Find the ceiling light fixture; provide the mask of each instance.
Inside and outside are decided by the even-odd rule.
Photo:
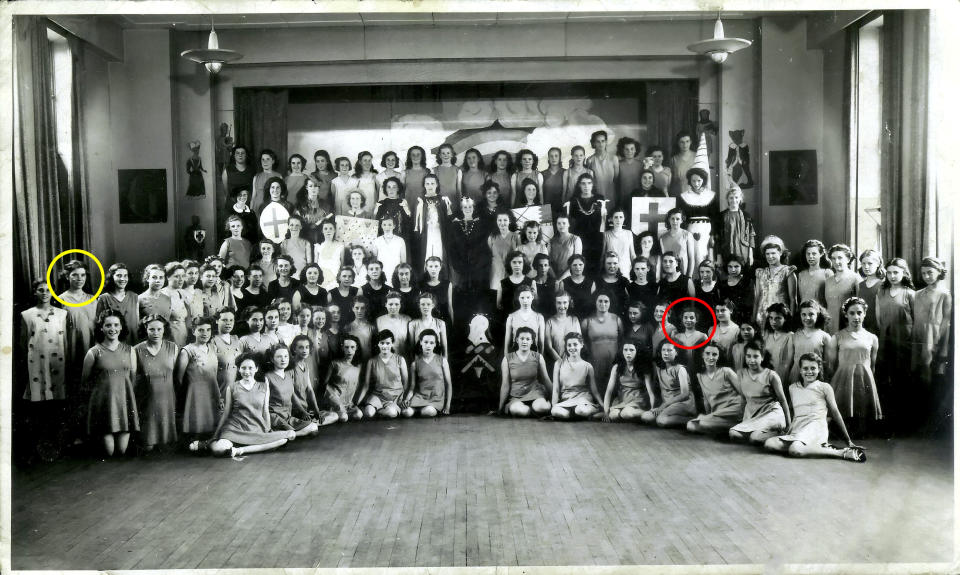
[[[714,26],[714,37],[708,40],[704,40],[688,45],[687,49],[694,53],[707,55],[715,62],[719,64],[724,62],[727,58],[729,54],[750,46],[753,43],[749,40],[738,38],[725,38],[722,24],[719,14]]]
[[[211,31],[209,35],[207,49],[197,49],[182,51],[181,56],[187,59],[204,65],[210,74],[217,74],[221,69],[223,64],[241,59],[243,55],[233,50],[220,49],[218,43],[218,38],[211,20]]]

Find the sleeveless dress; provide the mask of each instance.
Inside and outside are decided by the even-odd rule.
[[[827,280],[825,287],[825,296],[829,317],[824,328],[829,334],[834,335],[840,331],[839,322],[842,311],[842,305],[845,300],[856,295],[860,276],[852,271],[847,270],[841,274],[837,274]],[[868,308],[875,307],[874,302],[868,301]]]
[[[687,268],[688,260],[687,253],[687,245],[695,241],[691,233],[685,229],[681,229],[676,236],[672,235],[669,231],[662,233],[659,238],[662,254],[670,251],[674,252],[678,261],[677,269],[684,275]],[[696,256],[696,250],[694,252]]]
[[[170,337],[180,348],[187,343],[188,335],[187,321],[188,315],[187,307],[179,290],[171,290],[167,294],[170,299],[170,310],[168,320],[170,327]]]
[[[418,316],[416,319],[411,320],[408,326],[408,340],[413,346],[418,341],[421,333],[429,328],[442,337],[446,330],[446,325],[444,321],[436,317],[432,317],[425,321]],[[446,349],[446,354],[449,354],[450,349]]]
[[[244,352],[248,351],[262,356],[265,353],[274,345],[279,344],[279,337],[274,334],[261,334],[259,338],[254,334],[249,334],[245,335],[240,338],[241,351]]]
[[[415,360],[417,379],[414,394],[409,405],[415,408],[430,406],[434,407],[439,413],[445,406],[445,388],[442,367],[442,359],[439,355],[434,355],[432,362],[425,362],[419,355]]]
[[[123,317],[126,329],[122,340],[132,346],[138,342],[139,314],[138,296],[131,291],[127,290],[122,301],[116,299],[114,295],[110,293],[102,293],[97,300],[96,312],[98,317],[106,310],[110,310],[116,312]]]
[[[358,388],[361,368],[353,365],[343,360],[338,360],[331,363],[328,382],[323,395],[323,406],[338,412],[342,412],[356,407],[354,399]]]
[[[608,314],[604,322],[599,321],[595,315],[589,316],[581,322],[582,333],[590,353],[589,358],[590,362],[594,367],[598,391],[602,396],[605,392],[611,369],[619,351],[619,342],[624,330],[620,319],[612,314]]]
[[[253,180],[255,168],[248,164],[243,171],[238,170],[235,163],[231,161],[225,168],[227,179],[227,188],[226,190],[228,197],[232,191],[243,186],[250,192],[248,195],[252,199],[255,194],[253,187]]]
[[[552,214],[554,218],[559,213],[564,202],[564,169],[560,168],[555,172],[551,172],[549,168],[541,172],[542,180],[542,191],[543,203],[551,206]]]
[[[556,277],[561,277],[568,269],[568,260],[573,254],[582,252],[582,244],[579,237],[571,233],[569,233],[562,237],[558,234],[551,239],[549,252],[550,262]]]
[[[670,162],[670,169],[673,176],[670,185],[670,195],[677,198],[688,186],[686,178],[687,171],[694,167],[696,155],[695,150],[691,149],[689,159],[685,159],[679,154],[671,157]]]
[[[590,363],[582,360],[575,366],[564,360],[560,364],[558,379],[554,384],[559,386],[559,401],[556,407],[573,408],[580,406],[589,406],[599,409],[600,407],[593,396],[587,381],[588,372],[592,369]]]
[[[331,304],[335,304],[339,307],[341,319],[340,325],[346,325],[354,319],[353,307],[354,301],[359,293],[359,288],[352,286],[348,290],[348,295],[342,295],[339,288],[330,289],[328,293]]]
[[[486,174],[480,170],[463,170],[461,178],[461,192],[464,197],[471,197],[475,202],[478,207],[483,198],[483,194],[481,188],[486,180]]]
[[[633,246],[634,237],[630,230],[626,229],[621,229],[620,231],[610,230],[604,232],[604,242],[605,250],[614,252],[617,256],[619,263],[621,273],[628,273],[632,266],[631,249]]]
[[[822,268],[816,268],[811,275],[808,270],[797,271],[797,285],[798,303],[808,300],[812,300],[816,301],[824,308],[826,308],[825,290],[826,280],[834,274],[831,270]]]
[[[866,301],[868,305],[863,322],[863,328],[872,333],[879,333],[876,316],[877,312],[877,307],[875,303],[877,295],[882,286],[883,281],[878,281],[871,287],[867,286],[866,279],[859,282],[857,289],[857,295]]]
[[[725,328],[718,324],[717,328],[712,341],[713,341],[720,345],[729,359],[730,357],[732,347],[736,344],[739,333],[739,327],[735,324],[731,322],[730,326]]]
[[[307,288],[307,284],[302,283],[296,287],[298,288],[294,291],[300,294],[301,299],[300,302],[301,308],[304,307],[325,306],[328,302],[328,292],[322,287],[318,287],[318,290],[316,294],[312,294]]]
[[[392,318],[389,314],[383,314],[376,319],[376,328],[378,332],[382,330],[388,330],[393,334],[394,348],[395,353],[401,357],[407,357],[409,349],[408,330],[411,319],[408,315],[399,314],[396,318]]]
[[[255,380],[252,388],[248,390],[243,387],[239,381],[230,383],[231,395],[231,404],[228,418],[216,439],[228,440],[236,445],[260,445],[270,443],[287,438],[287,431],[272,431],[269,423],[266,419],[269,383]]]
[[[421,167],[412,167],[405,170],[403,174],[404,189],[405,197],[410,198],[419,198],[423,193],[423,180],[425,176],[431,173],[429,169]],[[413,208],[413,203],[408,198],[408,201]]]
[[[680,382],[681,378],[687,379],[689,388],[689,381],[686,368],[678,364],[665,368],[658,368],[656,371],[663,402],[681,395],[682,390]],[[670,416],[686,416],[693,418],[696,414],[695,400],[692,391],[686,400],[669,405],[661,411],[661,415]]]
[[[311,422],[307,414],[294,403],[294,375],[292,370],[286,370],[281,378],[275,371],[267,372],[264,377],[265,381],[269,386],[269,404],[270,428],[276,430],[291,430],[298,431],[308,426]]]
[[[432,293],[436,297],[437,304],[434,309],[434,315],[448,323],[450,322],[449,311],[450,281],[440,281],[436,286],[431,286],[424,280],[420,285],[420,293]]]
[[[92,303],[81,307],[69,307],[65,309],[66,313],[66,361],[70,369],[81,369],[84,357],[87,351],[93,346],[96,317],[96,306]],[[67,303],[81,303],[91,300],[92,294],[82,293],[78,296],[73,296],[67,291],[58,296]]]
[[[502,313],[507,314],[519,309],[519,303],[516,299],[515,295],[518,289],[522,285],[533,286],[533,278],[525,275],[523,279],[520,283],[515,283],[508,277],[504,277],[500,282],[501,301]]]
[[[668,193],[671,188],[672,178],[672,172],[670,167],[662,166],[659,172],[654,168],[650,168],[654,173],[654,186]]]
[[[797,382],[790,385],[789,392],[794,415],[787,433],[778,437],[782,442],[798,442],[808,445],[819,446],[827,444],[829,433],[827,421],[828,412],[825,388],[828,384],[821,381],[815,381],[806,387],[801,383]]]
[[[538,333],[538,329],[543,318],[542,314],[532,310],[526,318],[521,317],[518,310],[511,313],[508,317],[508,319],[512,320],[513,331],[514,335],[522,326],[531,329],[536,334]],[[538,349],[543,349],[544,343],[537,338],[534,342]]]
[[[519,235],[515,232],[509,232],[506,237],[501,236],[498,231],[488,238],[488,243],[491,253],[491,262],[490,289],[495,290],[499,288],[501,280],[505,278],[508,274],[506,269],[505,258],[510,251],[519,248]]]
[[[845,329],[839,331],[834,337],[838,355],[837,368],[830,383],[835,391],[838,409],[844,417],[855,417],[879,420],[883,417],[874,377],[870,365],[872,347],[878,345],[877,336],[861,330],[856,335]]]
[[[744,433],[751,433],[755,431],[765,431],[782,430],[786,425],[785,416],[782,408],[775,395],[772,387],[771,378],[774,372],[766,368],[762,368],[760,372],[754,375],[746,368],[737,373],[740,394],[746,399],[742,422],[732,427],[733,431]]]
[[[794,349],[793,334],[788,332],[767,333],[763,338],[765,350],[769,354],[774,367],[774,370],[780,378],[782,384],[789,385],[790,379],[790,373],[795,359]]]
[[[229,343],[224,341],[219,334],[212,337],[210,344],[213,347],[218,360],[217,376],[217,380],[221,395],[225,394],[226,389],[230,385],[237,379],[238,369],[235,363],[237,358],[242,352],[243,345],[238,336],[230,335]]]
[[[892,295],[889,290],[881,289],[875,299],[876,318],[878,330],[877,334],[880,345],[878,358],[883,359],[886,375],[893,377],[906,371],[910,361],[910,340],[914,324],[915,290],[902,287],[899,293]]]
[[[189,355],[189,360],[184,376],[182,386],[186,391],[183,415],[182,430],[184,434],[211,434],[215,431],[221,411],[222,398],[217,380],[218,360],[213,344],[208,344],[206,351],[195,344],[189,344],[182,349]]]
[[[177,441],[176,418],[176,398],[173,377],[178,350],[177,345],[169,341],[163,341],[156,356],[148,350],[146,341],[134,346],[137,355],[138,369],[135,388],[142,443],[147,446],[170,444]]]
[[[335,209],[333,199],[333,195],[331,191],[332,182],[338,175],[334,172],[322,172],[315,170],[311,174],[317,182],[318,192],[318,200],[328,213],[332,213]]]
[[[516,352],[508,353],[507,362],[509,374],[509,401],[531,402],[537,399],[545,399],[545,387],[539,380],[539,353],[530,351],[526,360],[522,360]]]
[[[53,307],[42,310],[35,307],[21,312],[22,324],[26,339],[28,371],[29,380],[25,388],[23,399],[35,402],[49,400],[63,400],[67,398],[65,381],[66,371],[67,333],[68,313],[62,309]]]
[[[447,198],[455,208],[459,206],[460,196],[457,190],[457,185],[460,174],[460,169],[454,165],[449,166],[439,165],[432,170],[439,180],[439,191],[440,195]]]
[[[816,329],[808,335],[802,328],[793,333],[794,359],[786,381],[791,384],[803,381],[799,371],[800,357],[807,353],[818,353],[822,359],[826,361],[826,352],[831,339],[831,336],[821,329]]]
[[[159,315],[169,321],[172,311],[173,303],[170,296],[162,291],[154,295],[147,291],[138,295],[138,310],[139,318],[145,318],[151,315]]]
[[[789,308],[787,283],[790,275],[795,269],[791,266],[783,265],[772,274],[767,266],[756,269],[756,280],[760,293],[757,315],[754,319],[762,326],[766,318],[766,308],[775,303],[783,303]]]
[[[364,403],[378,409],[385,408],[392,405],[396,407],[396,403],[404,391],[400,363],[402,359],[395,355],[386,363],[379,355],[369,360],[368,367],[371,372],[371,380],[369,394]]]
[[[738,377],[730,368],[723,367],[716,370],[712,376],[703,372],[697,373],[697,378],[702,395],[705,412],[693,420],[702,424],[731,427],[740,423],[743,417],[744,408],[742,399],[733,382]]]
[[[101,344],[96,344],[92,349],[94,353],[94,362],[91,377],[93,382],[89,405],[87,430],[90,435],[131,432],[139,430],[139,419],[133,383],[134,376],[131,358],[131,347],[121,341],[116,350],[111,351]]]
[[[622,409],[630,407],[645,410],[649,410],[651,406],[650,398],[644,382],[637,371],[629,372],[625,371],[618,374],[618,381],[617,394],[610,409]]]
[[[671,281],[665,277],[661,279],[657,287],[658,291],[657,298],[671,302],[681,298],[689,297],[688,287],[690,278],[684,274],[681,273],[675,280]]]
[[[933,285],[917,291],[914,301],[914,323],[911,338],[912,344],[911,367],[912,373],[919,374],[923,382],[929,382],[933,376],[931,368],[935,360],[948,357],[949,349],[949,329],[952,305],[950,292],[938,285]]]
[[[227,245],[227,256],[224,265],[225,268],[235,265],[245,268],[249,268],[252,251],[252,245],[248,240],[243,238],[237,239],[231,237],[224,240]]]
[[[594,154],[585,159],[584,165],[593,171],[594,181],[594,192],[612,201],[609,207],[611,208],[619,204],[615,186],[616,177],[619,173],[619,159],[610,154],[599,157]]]
[[[585,317],[595,311],[595,302],[592,301],[592,289],[594,286],[594,282],[586,277],[579,284],[574,282],[572,276],[563,280],[563,289],[572,297],[570,313],[580,317]]]
[[[568,315],[562,320],[552,315],[545,323],[545,337],[550,343],[554,350],[562,357],[565,352],[565,343],[564,339],[567,333],[573,332],[581,335],[581,328],[579,320],[574,316]],[[548,364],[548,369],[553,367]]]

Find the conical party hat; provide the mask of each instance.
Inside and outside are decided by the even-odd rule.
[[[693,165],[693,167],[702,169],[707,175],[706,181],[704,184],[704,189],[708,190],[712,190],[708,151],[705,132],[701,132],[697,149]]]

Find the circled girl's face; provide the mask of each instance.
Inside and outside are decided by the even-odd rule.
[[[78,290],[82,289],[86,281],[86,270],[82,268],[77,268],[70,271],[68,278],[71,290]]]

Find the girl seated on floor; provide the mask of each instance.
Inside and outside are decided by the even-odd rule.
[[[360,384],[361,364],[359,353],[360,342],[354,335],[344,334],[340,339],[339,359],[332,362],[327,373],[321,407],[336,412],[340,422],[357,421],[363,418],[362,410],[357,406],[357,392]]]
[[[704,409],[700,415],[687,423],[686,430],[693,433],[727,433],[731,427],[741,422],[743,414],[743,401],[738,389],[737,375],[733,370],[725,366],[725,354],[720,343],[712,340],[700,349],[701,365],[696,377],[702,394]]]
[[[262,452],[277,448],[296,438],[296,432],[292,430],[271,431],[269,409],[269,386],[266,382],[255,379],[258,370],[256,353],[246,352],[237,357],[236,363],[240,377],[226,388],[224,398],[224,409],[212,441],[192,441],[189,446],[190,451],[208,450],[219,456],[230,456],[236,458],[248,453]]]
[[[572,417],[589,418],[601,411],[602,400],[597,390],[593,366],[588,362],[583,360],[580,355],[583,347],[583,339],[581,333],[571,332],[564,336],[565,355],[554,365],[553,380],[555,385],[553,386],[551,415],[556,418],[566,420]]]
[[[791,384],[789,390],[794,412],[794,418],[786,434],[770,438],[765,441],[764,446],[771,451],[783,452],[796,457],[832,457],[858,462],[865,462],[866,458],[863,448],[855,445],[849,435],[837,405],[832,387],[821,379],[823,371],[823,361],[818,353],[804,353],[799,360],[799,369],[802,380]],[[840,430],[848,447],[841,449],[827,444],[829,433],[827,421],[828,414]]]
[[[745,368],[738,373],[739,390],[745,401],[743,420],[729,430],[729,437],[734,440],[748,440],[752,443],[761,444],[768,439],[777,435],[790,424],[790,413],[779,376],[773,369],[760,341],[754,340],[747,342],[744,347]]]
[[[627,340],[621,345],[621,353],[613,367],[604,398],[604,421],[640,421],[643,414],[650,409],[656,397],[652,387],[651,374],[649,370],[650,358],[644,357],[635,341]]]
[[[408,372],[406,364],[394,351],[394,336],[390,330],[382,330],[377,334],[376,343],[379,353],[368,360],[364,383],[360,394],[362,407],[365,416],[369,418],[378,417],[392,419],[402,415],[410,418],[414,412],[404,404],[403,397],[408,387]]]
[[[514,350],[505,356],[501,363],[501,386],[498,413],[520,417],[527,417],[531,415],[545,415],[550,412],[551,404],[546,398],[551,391],[552,387],[543,358],[540,354],[532,350],[535,334],[529,327],[520,327],[516,332],[514,346]]]
[[[690,380],[686,367],[677,361],[677,347],[668,340],[664,339],[659,345],[655,360],[657,367],[655,371],[659,384],[662,401],[659,405],[642,414],[641,421],[647,424],[655,424],[661,427],[682,427],[690,420],[696,416],[694,397],[690,389]]]
[[[416,354],[410,369],[410,385],[405,398],[406,408],[410,410],[411,415],[415,414],[424,417],[434,417],[440,414],[449,415],[452,396],[452,384],[450,368],[439,341],[439,335],[430,328],[421,332],[416,347]]]

